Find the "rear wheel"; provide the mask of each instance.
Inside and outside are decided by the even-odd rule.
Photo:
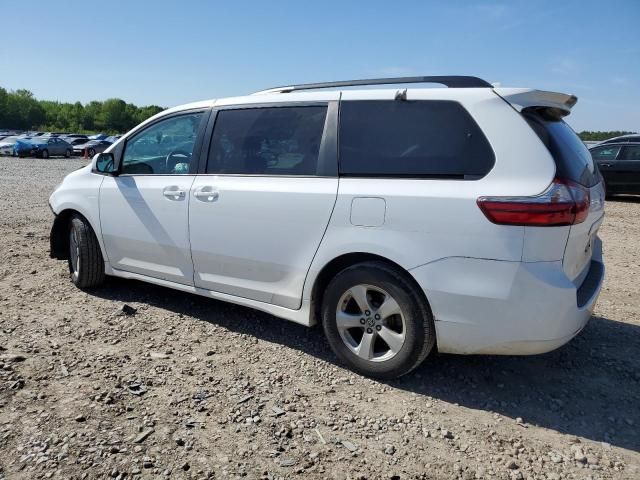
[[[101,284],[104,280],[104,262],[98,241],[88,221],[79,215],[72,216],[69,233],[69,257],[68,261],[71,279],[76,286],[82,289],[95,287]]]
[[[88,154],[90,158],[94,158],[93,157],[95,154],[95,150],[92,148],[91,147],[88,151]]]
[[[49,154],[48,149],[47,151],[46,149],[41,152],[41,156],[44,160],[45,159],[49,158]]]
[[[435,329],[431,312],[421,293],[402,271],[381,262],[366,262],[349,267],[338,274],[329,284],[323,297],[322,310],[323,327],[329,343],[338,358],[355,371],[367,376],[383,379],[392,379],[408,373],[420,364],[432,349],[435,343]]]

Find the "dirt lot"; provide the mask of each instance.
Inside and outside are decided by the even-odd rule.
[[[66,263],[48,259],[48,232],[52,218],[46,197],[65,174],[82,165],[82,160],[0,159],[0,478],[237,478],[434,478],[575,479],[640,478],[640,198],[627,197],[607,202],[607,217],[602,229],[608,273],[595,316],[584,331],[568,345],[550,354],[532,357],[432,357],[414,373],[398,381],[383,383],[356,376],[336,363],[319,329],[307,329],[251,310],[132,281],[110,280],[105,288],[86,294],[69,283]],[[136,315],[117,315],[125,303],[138,308]]]

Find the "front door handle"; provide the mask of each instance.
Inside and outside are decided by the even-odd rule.
[[[205,202],[213,202],[217,201],[219,196],[219,192],[213,187],[209,186],[205,186],[198,189],[194,191],[194,196],[199,200]]]
[[[162,193],[164,197],[170,200],[179,201],[184,199],[186,195],[186,191],[182,190],[177,186],[169,186],[164,188]]]
[[[600,166],[603,167],[611,167],[611,164],[607,163],[601,163]]]

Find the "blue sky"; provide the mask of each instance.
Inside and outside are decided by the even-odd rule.
[[[202,99],[236,95],[283,84],[381,76],[449,74],[476,75],[504,86],[525,86],[577,94],[579,101],[568,121],[578,130],[640,130],[640,0],[576,1],[522,0],[489,2],[473,1],[302,1],[163,1],[77,1],[31,0],[27,3],[7,1],[2,10],[0,45],[0,86],[11,89],[28,88],[39,98],[66,101],[118,98],[141,105],[150,104],[169,106]]]

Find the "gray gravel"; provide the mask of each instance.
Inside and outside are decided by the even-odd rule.
[[[85,164],[82,160],[0,159],[0,478],[269,478],[573,479],[640,478],[640,286],[640,199],[628,196],[607,203],[607,218],[602,228],[608,272],[605,286],[593,320],[574,341],[553,353],[531,357],[478,357],[432,356],[412,374],[398,381],[383,383],[357,376],[337,364],[318,328],[307,329],[255,311],[133,281],[110,279],[104,288],[88,293],[77,290],[69,281],[66,263],[48,259],[48,232],[52,217],[46,203],[49,193],[65,174]],[[134,314],[121,314],[124,303],[138,309]]]

